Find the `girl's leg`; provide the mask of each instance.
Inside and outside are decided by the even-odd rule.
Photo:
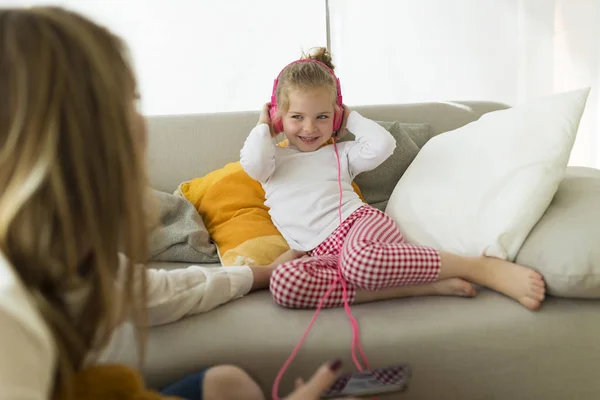
[[[355,297],[357,302],[372,301],[395,297],[404,292],[392,288],[397,286],[424,283],[452,278],[462,278],[480,285],[485,286],[511,297],[530,309],[538,309],[544,299],[545,285],[540,274],[528,268],[498,259],[486,257],[466,257],[444,252],[439,253],[431,248],[406,243],[393,220],[377,210],[367,209],[354,223],[348,231],[342,254],[342,270],[347,280],[357,286],[368,291],[378,291],[371,294],[359,289]]]
[[[338,279],[337,269],[337,256],[329,256],[329,262],[325,256],[310,257],[306,256],[296,261],[283,264],[276,268],[271,279],[271,292],[276,303],[281,306],[291,308],[316,308],[324,295],[330,287],[331,283]],[[402,286],[386,288],[375,291],[369,291],[361,289],[350,283],[346,284],[349,303],[362,303],[395,298],[438,295],[469,297],[475,296],[476,292],[471,284],[461,279],[451,278],[427,284]],[[338,307],[344,304],[341,284],[339,283],[324,303],[324,307]]]
[[[164,389],[160,394],[176,396],[188,400],[221,400],[233,399],[264,400],[265,398],[259,386],[248,374],[238,367],[227,365],[213,367],[199,373],[190,375]]]
[[[351,226],[343,243],[341,262],[342,272],[347,281],[352,283],[362,289],[370,291],[375,291],[385,288],[412,285],[421,285],[437,281],[440,273],[441,259],[439,252],[428,247],[407,243],[393,220],[383,213],[373,208],[366,207],[358,211],[360,215]]]
[[[474,287],[468,282],[459,278],[449,278],[426,284],[390,287],[372,291],[356,288],[355,304],[398,298],[424,296],[447,296],[470,297],[474,297],[477,293]]]
[[[338,276],[337,268],[339,249],[354,221],[350,218],[332,235],[308,256],[303,252],[291,250],[281,256],[270,267],[275,268],[270,283],[270,288],[275,301],[282,306],[292,308],[316,308],[324,295]],[[477,294],[471,284],[460,279],[453,278],[427,284],[392,287],[374,291],[367,291],[356,288],[352,283],[347,283],[347,291],[349,303],[356,303],[403,297],[434,295],[473,296]],[[324,307],[335,307],[344,305],[342,287],[339,283],[324,303]],[[439,255],[434,250],[431,255],[439,264]],[[397,240],[401,242],[402,238],[398,231]],[[417,278],[413,283],[420,283]]]

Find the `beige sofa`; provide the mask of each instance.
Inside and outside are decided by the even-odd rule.
[[[529,312],[515,302],[488,290],[482,290],[475,299],[429,297],[380,302],[352,307],[360,325],[363,345],[371,365],[380,366],[396,363],[409,363],[413,369],[413,378],[408,392],[381,398],[418,399],[593,399],[600,397],[598,371],[600,364],[600,301],[548,298],[540,312]],[[267,290],[237,300],[208,313],[150,330],[147,360],[144,373],[151,385],[160,387],[186,374],[217,363],[231,363],[242,367],[255,376],[269,396],[274,378],[313,315],[313,311],[283,309],[273,303]],[[258,112],[245,112],[186,116],[149,117],[149,160],[152,185],[161,191],[172,192],[179,183],[197,177],[237,159],[245,137],[257,121]],[[279,393],[288,393],[295,377],[309,375],[321,362],[337,357],[343,357],[347,371],[353,368],[350,357],[351,328],[343,309],[330,309],[322,312],[307,341],[285,376]],[[480,117],[483,113],[504,108],[502,104],[484,102],[462,103],[441,103],[355,107],[363,115],[372,119],[416,123],[428,122],[436,133],[454,129]],[[134,349],[132,345],[123,352],[124,359],[133,360]],[[153,267],[178,268],[183,264],[153,263]]]

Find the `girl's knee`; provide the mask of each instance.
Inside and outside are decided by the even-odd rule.
[[[363,275],[368,270],[372,268],[371,261],[373,258],[372,254],[374,249],[375,243],[365,241],[361,241],[346,249],[342,254],[340,267],[343,275],[346,277],[350,278],[356,275]]]
[[[292,300],[296,297],[298,288],[297,287],[298,282],[294,282],[294,276],[292,275],[294,266],[289,263],[285,263],[276,268],[271,276],[270,285],[270,291],[276,304],[283,307],[294,308],[294,303]]]
[[[260,400],[264,400],[265,398],[263,393],[259,386],[245,371],[238,367],[230,365],[222,365],[211,368],[206,372],[203,385],[203,400],[229,400],[237,399]]]
[[[271,277],[270,286],[271,295],[277,305],[288,308],[315,308],[320,300],[319,279],[311,275],[306,269],[310,266],[309,262],[292,261],[294,262],[283,264],[276,268]]]
[[[387,287],[400,286],[424,281],[422,274],[429,270],[423,266],[429,263],[435,264],[436,252],[432,258],[424,252],[422,248],[406,243],[392,243],[373,241],[363,241],[355,244],[350,248],[346,249],[342,262],[342,272],[346,280],[362,289],[372,291]]]

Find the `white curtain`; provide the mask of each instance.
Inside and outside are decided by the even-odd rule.
[[[546,94],[560,92],[587,86],[592,88],[580,127],[576,143],[571,156],[571,165],[600,167],[600,91],[600,0],[519,0],[519,58],[518,102]]]
[[[354,104],[400,103],[447,100],[494,100],[512,105],[547,94],[588,86],[592,88],[570,163],[576,165],[600,167],[600,141],[598,137],[600,118],[598,87],[600,82],[600,0],[374,0],[330,0],[331,45],[347,102]]]

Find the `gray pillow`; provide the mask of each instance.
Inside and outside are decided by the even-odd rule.
[[[429,124],[419,123],[400,123],[400,127],[404,130],[417,146],[420,150],[426,143],[426,142],[436,135]]]
[[[523,244],[516,258],[517,263],[534,268],[544,276],[548,294],[565,297],[600,298],[600,170],[580,167],[568,167],[564,178],[547,210],[532,230]]]
[[[374,170],[365,172],[359,175],[355,178],[355,182],[359,187],[366,202],[379,210],[384,211],[390,196],[399,180],[412,161],[413,161],[423,144],[433,136],[429,124],[405,124],[394,121],[375,121],[389,131],[396,140],[396,148],[393,154],[387,160]],[[341,140],[354,140],[353,134],[349,134]],[[417,142],[422,145],[416,145]]]
[[[160,215],[160,225],[151,232],[149,240],[150,260],[159,261],[185,262],[196,263],[219,263],[216,247],[212,242],[209,234],[200,216],[192,204],[182,197],[159,191],[153,190],[159,207]]]

